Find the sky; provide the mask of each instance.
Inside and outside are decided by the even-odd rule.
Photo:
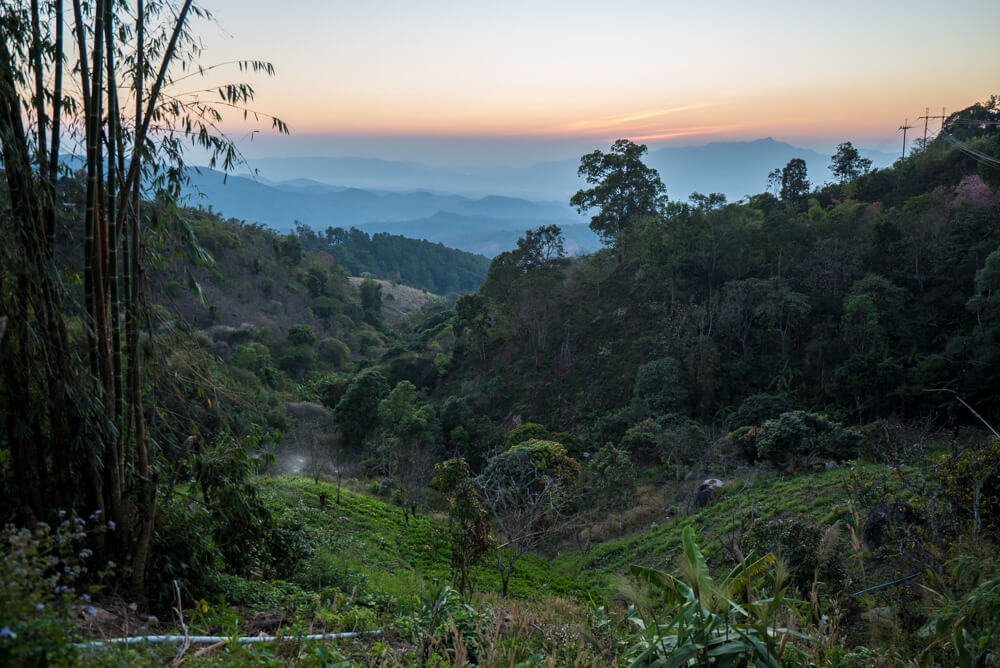
[[[904,119],[914,126],[908,137],[923,136],[922,116],[953,112],[1000,92],[1000,1],[957,0],[947,3],[912,0],[771,1],[577,0],[572,2],[448,0],[200,0],[216,21],[192,25],[204,42],[203,65],[250,58],[272,62],[276,76],[249,78],[257,93],[253,108],[283,119],[293,134],[278,139],[265,129],[251,136],[254,126],[226,120],[226,129],[249,157],[314,155],[379,157],[442,164],[513,165],[571,157],[626,137],[656,147],[771,137],[824,152],[845,139],[868,148],[891,151],[901,147]],[[247,77],[230,69],[231,80]]]

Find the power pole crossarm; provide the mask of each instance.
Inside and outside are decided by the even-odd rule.
[[[898,128],[903,131],[902,156],[900,157],[905,158],[906,140],[906,135],[907,131],[913,127],[908,124],[908,119],[905,119],[903,125]]]

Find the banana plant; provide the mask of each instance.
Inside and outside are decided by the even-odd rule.
[[[778,613],[795,602],[784,597],[785,588],[779,580],[774,596],[753,601],[753,593],[759,583],[776,565],[775,555],[770,553],[758,559],[750,554],[719,583],[713,580],[703,554],[697,546],[691,528],[683,530],[680,577],[637,565],[631,567],[632,576],[645,582],[660,595],[667,608],[667,613],[661,621],[648,622],[640,617],[631,618],[639,631],[628,653],[631,659],[630,668],[645,666],[667,668],[689,665],[693,661],[696,665],[780,667],[783,657],[796,648],[788,642],[791,637],[808,639],[791,629],[775,627]]]

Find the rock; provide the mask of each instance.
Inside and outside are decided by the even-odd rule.
[[[888,502],[878,505],[870,510],[862,526],[862,539],[865,550],[874,551],[881,547],[894,530],[905,531],[911,527],[921,523],[921,518],[915,509],[907,504],[899,502]]]
[[[834,461],[827,461],[824,465],[825,470],[829,470],[834,469],[839,467],[838,463]]]
[[[714,488],[706,488],[704,489],[698,489],[694,498],[694,504],[696,508],[704,508],[715,499],[716,494]]]
[[[716,478],[709,478],[700,483],[696,491],[694,502],[695,507],[702,508],[706,506],[717,497],[717,493],[723,486],[723,482]]]

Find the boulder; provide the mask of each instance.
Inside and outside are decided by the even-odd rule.
[[[702,508],[706,506],[714,500],[718,492],[723,486],[722,480],[714,478],[708,478],[698,485],[695,495],[694,502],[695,507]]]

